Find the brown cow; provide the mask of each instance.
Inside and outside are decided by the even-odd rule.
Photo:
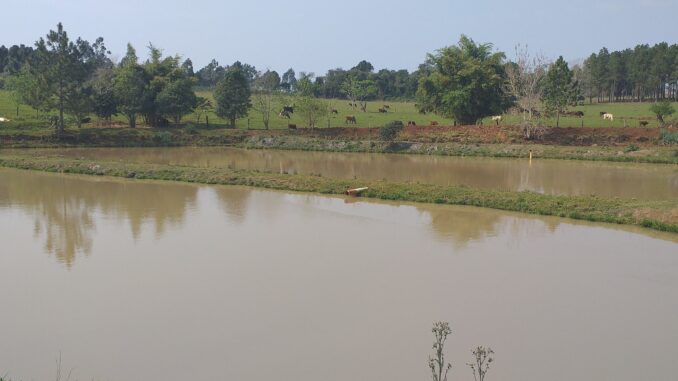
[[[346,116],[345,118],[345,122],[348,124],[357,124],[357,120],[356,117],[351,115],[352,116]]]
[[[297,127],[296,124],[288,124],[288,129],[295,129],[296,131]]]
[[[431,121],[430,124],[432,126],[437,126],[440,124],[436,121]]]
[[[648,121],[641,121],[639,122],[640,126],[645,127],[647,127],[649,123]]]
[[[378,111],[380,113],[387,113],[387,110],[384,108],[379,108]]]

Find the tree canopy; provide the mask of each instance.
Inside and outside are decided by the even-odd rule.
[[[457,45],[443,48],[434,54],[429,54],[428,61],[431,71],[421,78],[417,92],[417,98],[419,106],[422,111],[431,111],[444,116],[453,118],[463,124],[472,124],[484,117],[502,113],[508,105],[503,89],[503,84],[505,76],[503,62],[505,55],[500,52],[492,52],[492,44],[477,44],[471,39],[462,35]]]

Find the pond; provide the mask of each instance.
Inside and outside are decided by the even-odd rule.
[[[617,381],[674,379],[678,371],[675,355],[678,351],[678,240],[675,235],[635,228],[540,217],[466,207],[385,203],[240,188],[80,177],[2,169],[0,173],[0,306],[0,371],[15,380],[54,379],[56,358],[62,357],[63,377],[72,369],[71,379],[152,380],[226,379],[231,380],[429,380],[427,360],[432,344],[431,324],[437,320],[450,321],[453,332],[447,344],[448,357],[453,363],[451,379],[473,379],[467,366],[472,346],[489,345],[497,354],[487,379],[512,381],[537,380],[608,379]]]

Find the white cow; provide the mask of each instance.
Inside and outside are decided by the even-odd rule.
[[[2,117],[0,117],[0,123],[9,122],[12,120]]]
[[[503,119],[501,115],[496,115],[498,116],[492,116],[491,119],[494,123],[495,121],[498,126],[499,124]]]
[[[605,113],[604,115],[603,113],[603,119],[606,120],[614,121],[614,118],[613,114],[609,113]]]

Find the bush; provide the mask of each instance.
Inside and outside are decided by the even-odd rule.
[[[153,135],[153,141],[157,143],[163,145],[168,146],[172,144],[172,135],[171,133],[166,131],[161,131],[163,132],[158,132]]]
[[[678,144],[678,131],[676,131],[672,132],[666,129],[662,129],[660,132],[660,141],[665,144]]]
[[[628,153],[630,152],[634,152],[639,150],[639,148],[638,146],[634,144],[629,144],[624,150],[624,152]]]
[[[191,134],[195,134],[199,131],[197,131],[197,127],[193,124],[187,124],[185,128],[186,133]]]
[[[379,130],[379,133],[381,140],[391,142],[395,140],[404,127],[403,121],[394,121],[387,124]]]

